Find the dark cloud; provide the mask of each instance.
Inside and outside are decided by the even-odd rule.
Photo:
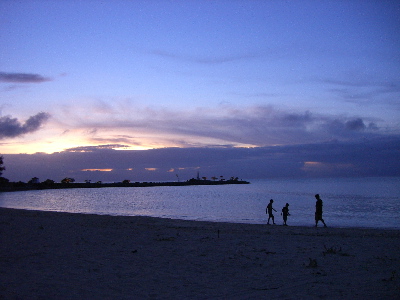
[[[157,119],[157,123],[148,124],[145,128],[150,128],[156,124],[169,133],[220,139],[235,144],[240,143],[261,146],[265,146],[277,144],[295,144],[319,142],[335,139],[341,140],[351,138],[363,138],[374,135],[378,132],[369,125],[365,125],[365,123],[372,123],[366,121],[361,118],[343,117],[340,118],[315,114],[308,111],[301,113],[291,113],[282,111],[278,111],[270,107],[253,107],[255,108],[238,110],[230,109],[226,110],[225,114],[221,116],[210,116],[193,114],[186,118],[163,119],[161,118]],[[374,128],[377,128],[376,123]]]
[[[40,128],[40,126],[46,122],[50,117],[49,113],[41,112],[37,114],[28,118],[24,124],[21,124],[16,118],[12,118],[8,116],[0,117],[0,139],[8,138],[12,138],[29,133],[36,131]]]
[[[272,178],[343,177],[384,176],[400,176],[400,136],[376,138],[360,142],[338,142],[284,146],[245,148],[224,147],[212,148],[169,148],[145,150],[112,150],[117,146],[124,145],[104,145],[97,147],[74,148],[82,151],[67,151],[50,154],[4,154],[4,162],[7,167],[5,176],[14,181],[22,180],[26,181],[35,176],[43,180],[48,178],[58,181],[67,176],[72,177],[81,182],[86,179],[108,181],[120,181],[127,179],[134,181],[153,181],[176,180],[176,173],[183,180],[195,177],[198,170],[202,176],[210,177],[222,175],[226,177],[237,176],[243,179]],[[85,169],[93,170],[112,169],[108,172],[84,172]]]
[[[51,79],[38,74],[24,73],[12,73],[0,72],[0,82],[15,83],[39,83],[49,81],[51,81]]]
[[[366,129],[366,126],[361,118],[356,118],[358,119],[347,121],[345,124],[346,129],[350,130],[354,130],[359,131],[357,130],[362,130]]]
[[[323,124],[323,128],[325,128],[327,133],[330,134],[333,139],[342,140],[355,140],[359,139],[375,137],[379,136],[379,129],[374,122],[370,122],[366,124],[362,118],[352,118],[342,120],[338,119],[329,120]]]

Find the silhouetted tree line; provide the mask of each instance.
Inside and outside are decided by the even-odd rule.
[[[8,179],[1,176],[3,172],[5,169],[5,167],[3,163],[3,156],[0,156],[0,184],[2,183],[6,183],[10,181]]]
[[[74,178],[67,177],[63,178],[60,182],[56,182],[50,179],[40,182],[39,178],[34,177],[26,183],[21,181],[15,182],[11,182],[6,178],[0,177],[0,191],[16,191],[21,190],[44,189],[54,189],[77,188],[89,188],[112,187],[135,187],[158,186],[172,186],[195,185],[225,184],[245,184],[250,182],[241,180],[237,177],[232,177],[226,181],[221,175],[217,181],[218,177],[212,177],[212,180],[208,180],[207,177],[202,177],[202,180],[198,178],[196,179],[193,178],[184,182],[131,182],[130,180],[126,179],[121,182],[109,183],[103,183],[99,181],[92,183],[91,180],[87,180],[83,183],[76,183]],[[3,162],[3,156],[0,156],[0,176],[5,169]]]

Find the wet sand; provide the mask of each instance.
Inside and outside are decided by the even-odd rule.
[[[20,210],[0,208],[0,299],[400,299],[400,231],[378,229],[294,227],[290,226],[219,223],[176,220],[145,217],[119,217]]]

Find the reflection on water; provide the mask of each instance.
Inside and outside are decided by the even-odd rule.
[[[343,227],[365,227],[400,228],[400,178],[374,178],[352,179],[344,179],[272,180],[262,180],[254,181],[249,185],[193,186],[171,187],[110,188],[88,189],[48,190],[5,193],[0,193],[0,206],[4,207],[37,210],[118,215],[138,215],[196,220],[223,221],[245,223],[266,223],[265,208],[271,198],[275,199],[274,208],[278,211],[275,215],[276,223],[281,225],[282,219],[279,213],[286,202],[290,203],[290,214],[288,221],[288,225],[303,225],[312,226],[314,222],[314,213],[315,201],[314,194],[319,193],[324,203],[324,218],[328,226]]]

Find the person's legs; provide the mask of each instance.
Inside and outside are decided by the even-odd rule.
[[[318,221],[321,221],[323,223],[324,227],[328,227],[327,226],[324,221],[322,217],[322,215],[316,214],[315,217],[315,227],[319,226],[318,225]]]
[[[269,216],[267,224],[269,224],[270,219],[272,219],[273,224],[275,224],[274,219],[274,215],[273,214],[269,214]]]

